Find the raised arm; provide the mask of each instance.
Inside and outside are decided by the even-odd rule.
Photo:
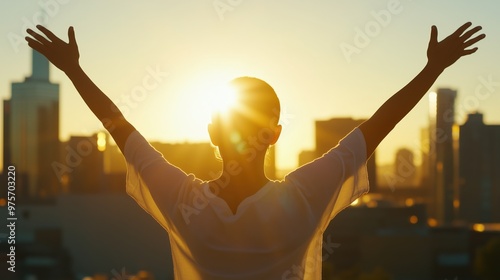
[[[44,36],[30,29],[26,30],[31,37],[26,37],[29,46],[45,56],[49,61],[66,74],[73,83],[80,95],[91,110],[102,123],[112,136],[123,153],[125,143],[127,138],[135,129],[124,117],[117,107],[92,81],[81,68],[79,64],[79,53],[74,31],[73,27],[68,28],[68,34],[69,40],[67,44],[43,26],[38,25],[37,27]]]
[[[460,27],[452,34],[440,42],[437,41],[438,32],[436,26],[432,26],[430,39],[427,51],[428,61],[422,71],[409,83],[390,98],[377,110],[373,116],[359,126],[364,135],[367,148],[367,156],[370,156],[379,144],[396,125],[419,101],[429,89],[438,77],[446,68],[454,63],[461,57],[474,53],[478,48],[467,49],[471,46],[486,36],[482,34],[472,38],[472,36],[481,29],[480,25],[466,31],[472,24],[469,22]]]

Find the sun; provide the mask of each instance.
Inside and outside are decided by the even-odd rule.
[[[212,112],[213,113],[225,114],[236,105],[236,94],[234,89],[226,82],[212,88],[209,93],[210,105],[209,105]]]
[[[238,76],[233,73],[221,72],[213,71],[193,78],[185,90],[190,105],[190,113],[192,118],[210,120],[213,113],[225,113],[236,105],[236,99],[235,89],[230,86],[229,82]]]

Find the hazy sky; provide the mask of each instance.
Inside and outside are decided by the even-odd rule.
[[[476,110],[483,112],[487,123],[500,123],[500,83],[500,54],[500,22],[497,18],[500,7],[499,1],[375,1],[219,0],[184,1],[180,0],[130,1],[23,0],[1,2],[0,47],[0,98],[10,98],[10,83],[22,80],[31,73],[31,52],[23,40],[25,28],[38,21],[41,11],[47,14],[49,28],[67,40],[67,27],[74,26],[81,56],[80,61],[84,69],[110,98],[119,103],[131,122],[148,139],[169,142],[192,141],[208,141],[207,126],[210,87],[240,76],[255,76],[268,82],[277,92],[285,112],[283,133],[277,145],[278,168],[291,168],[297,165],[297,155],[301,150],[314,148],[314,120],[348,116],[367,118],[388,98],[418,73],[426,62],[426,51],[431,25],[438,25],[440,39],[468,20],[482,26],[487,38],[478,44],[479,50],[474,56],[464,58],[445,72],[431,88],[448,87],[458,90],[456,120],[461,125],[467,113]],[[66,139],[71,135],[89,135],[103,128],[82,101],[71,83],[61,71],[51,66],[51,80],[61,84],[61,138]],[[427,99],[424,99],[378,148],[378,163],[392,162],[396,149],[407,146],[419,155],[420,128],[427,126]]]

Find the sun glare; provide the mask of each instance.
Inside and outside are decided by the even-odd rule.
[[[229,111],[229,109],[233,108],[235,104],[236,100],[236,94],[231,86],[227,84],[222,84],[211,89],[209,94],[210,98],[210,107],[212,111],[223,114]]]
[[[205,121],[209,121],[212,114],[216,112],[226,112],[235,105],[236,97],[234,90],[229,84],[231,80],[237,77],[236,73],[230,71],[226,72],[221,72],[214,70],[207,73],[201,73],[189,81],[184,90],[187,99],[186,102],[190,107],[190,112],[193,119],[201,120]]]

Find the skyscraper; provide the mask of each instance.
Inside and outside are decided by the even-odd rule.
[[[468,119],[460,128],[460,162],[459,167],[461,183],[459,195],[460,199],[459,218],[464,221],[471,223],[500,223],[500,179],[500,125],[486,125],[483,121],[483,115],[479,113],[468,114]]]
[[[434,192],[431,194],[432,204],[430,208],[431,216],[436,219],[441,224],[449,224],[455,219],[455,195],[457,192],[456,188],[457,184],[454,164],[456,159],[454,148],[454,143],[453,132],[455,108],[454,107],[457,91],[445,88],[441,88],[435,93],[431,93],[430,120],[430,139],[429,160],[431,189]]]
[[[49,82],[49,62],[44,56],[33,50],[32,55],[32,73],[30,77],[26,77],[24,81],[12,83],[11,92],[11,100],[4,100],[4,168],[11,163],[16,169],[16,175],[21,179],[17,183],[17,194],[20,199],[36,199],[48,197],[58,192],[58,180],[51,167],[51,163],[59,159],[59,85]]]

